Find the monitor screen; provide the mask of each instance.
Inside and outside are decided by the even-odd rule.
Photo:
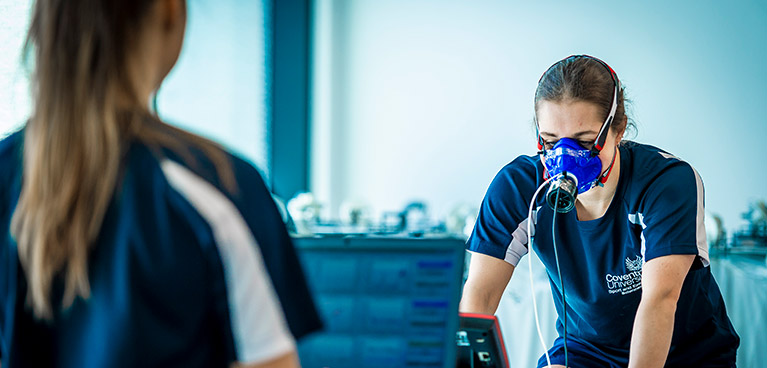
[[[458,325],[458,306],[461,290],[464,261],[464,241],[453,238],[362,237],[318,237],[294,239],[308,282],[325,325],[325,330],[300,340],[298,348],[302,364],[304,368],[387,367],[455,367],[455,338]]]

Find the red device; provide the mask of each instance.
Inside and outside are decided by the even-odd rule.
[[[509,368],[508,358],[501,331],[497,318],[493,315],[478,314],[470,313],[459,313],[460,321],[456,339],[458,356],[457,363],[457,368]]]

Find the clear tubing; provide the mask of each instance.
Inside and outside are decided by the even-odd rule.
[[[531,231],[533,219],[532,214],[536,199],[543,188],[558,176],[553,176],[540,185],[531,199],[528,216],[527,230],[528,240],[528,253],[531,255],[528,263],[529,267],[529,275],[532,299],[533,301],[533,308],[538,336],[546,357],[547,366],[551,366],[550,357],[542,334],[537,307],[537,301],[535,295],[532,269],[533,245],[533,237]]]

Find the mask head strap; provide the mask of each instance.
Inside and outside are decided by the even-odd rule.
[[[587,57],[600,63],[609,73],[613,82],[614,89],[610,111],[600,131],[592,148],[592,155],[596,155],[603,149],[609,130],[609,128],[613,121],[617,110],[618,102],[618,94],[620,90],[620,82],[617,75],[611,67],[603,61],[595,57],[587,55],[579,55],[582,57]]]
[[[617,148],[613,156],[611,163],[607,170],[605,170],[602,174],[599,179],[599,185],[602,186],[606,183],[608,179],[612,169],[614,165],[617,154]]]

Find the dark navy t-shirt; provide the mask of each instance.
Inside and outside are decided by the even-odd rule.
[[[194,164],[188,165],[168,151],[162,156],[139,142],[132,143],[125,158],[120,180],[89,258],[90,297],[86,300],[79,298],[64,312],[57,308],[52,321],[36,320],[26,305],[27,285],[9,229],[10,220],[18,201],[22,174],[22,132],[0,141],[0,316],[0,350],[3,368],[26,367],[228,367],[231,361],[265,362],[294,349],[296,339],[319,328],[320,322],[293,247],[277,209],[257,170],[243,160],[230,156],[237,186],[236,193],[223,189],[212,163],[199,152],[190,149]]]
[[[603,217],[589,221],[578,221],[576,211],[557,215],[555,226],[556,242],[567,305],[568,338],[590,346],[620,365],[628,365],[630,341],[635,316],[641,297],[641,271],[644,263],[654,258],[674,254],[697,254],[694,266],[685,279],[678,302],[672,339],[667,366],[702,366],[702,363],[729,366],[734,362],[739,339],[727,315],[721,293],[711,273],[704,224],[704,194],[702,182],[696,171],[687,163],[655,147],[631,142],[620,145],[621,166],[619,182],[614,198]],[[527,251],[527,219],[530,202],[535,191],[543,182],[543,166],[537,156],[521,156],[501,169],[491,184],[483,201],[475,227],[467,245],[469,250],[503,259],[514,266]],[[535,205],[534,220],[535,250],[546,268],[558,314],[557,329],[561,337],[564,331],[562,323],[562,286],[559,282],[553,249],[552,230],[553,211],[540,195]]]

